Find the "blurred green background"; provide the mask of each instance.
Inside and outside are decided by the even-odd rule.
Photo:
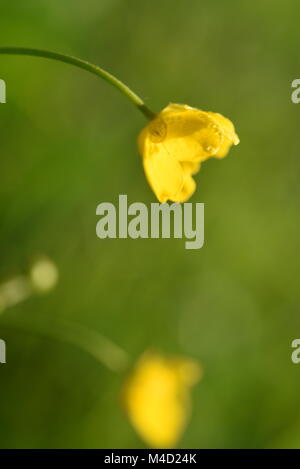
[[[7,82],[7,104],[0,106],[1,142],[0,175],[1,258],[0,282],[26,271],[35,255],[46,254],[57,263],[60,277],[56,289],[44,296],[36,296],[4,312],[0,319],[0,338],[7,342],[7,365],[0,365],[0,448],[137,448],[145,446],[134,431],[120,405],[120,391],[124,377],[111,372],[80,349],[36,331],[58,320],[71,320],[104,334],[127,351],[134,362],[147,348],[193,357],[202,362],[206,376],[194,390],[192,419],[179,445],[183,448],[274,448],[300,447],[300,365],[291,364],[291,341],[300,336],[299,293],[299,182],[300,106],[291,103],[291,82],[300,75],[299,42],[299,1],[283,2],[187,1],[89,0],[84,1],[1,1],[0,46],[13,45],[43,48],[75,55],[105,67],[131,86],[156,111],[173,101],[221,113],[233,120],[242,142],[223,161],[209,160],[197,176],[197,191],[191,200],[205,203],[205,246],[197,251],[185,251],[183,240],[101,240],[96,237],[96,206],[103,201],[117,202],[119,194],[128,194],[128,201],[155,202],[155,198],[147,184],[136,148],[136,136],[146,121],[120,93],[98,78],[64,64],[36,58],[0,56],[0,77]]]

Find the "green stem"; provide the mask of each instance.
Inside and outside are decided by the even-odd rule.
[[[27,333],[34,334],[57,340],[63,343],[68,343],[77,347],[91,356],[112,372],[119,373],[125,372],[130,364],[130,358],[124,350],[108,338],[97,332],[79,324],[61,319],[57,318],[48,318],[43,316],[42,320],[38,319],[33,324],[30,319],[21,319],[16,323],[6,319],[1,319],[1,327],[13,327],[21,330]]]
[[[50,51],[37,49],[18,47],[0,47],[0,54],[24,55],[42,57],[68,63],[88,71],[102,78],[118,89],[135,104],[136,107],[149,119],[153,119],[155,115],[145,104],[141,98],[131,90],[128,86],[105,70],[93,64],[75,57]]]

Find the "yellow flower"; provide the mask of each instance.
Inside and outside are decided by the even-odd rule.
[[[185,105],[171,103],[160,112],[141,132],[138,139],[139,151],[143,159],[144,170],[149,183],[157,198],[162,203],[168,200],[176,202],[183,202],[190,198],[196,189],[196,184],[192,176],[199,171],[201,163],[210,157],[223,158],[228,152],[231,146],[239,144],[239,139],[235,132],[234,126],[230,120],[217,113],[207,112]]]
[[[138,433],[153,448],[170,448],[175,446],[185,428],[190,412],[190,387],[200,379],[201,369],[199,365],[193,361],[182,358],[171,358],[148,352],[141,357],[127,383],[124,395],[125,406],[130,420]]]

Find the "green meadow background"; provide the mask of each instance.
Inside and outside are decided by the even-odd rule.
[[[190,201],[205,203],[205,246],[197,251],[184,250],[184,240],[101,240],[96,237],[96,207],[101,201],[117,202],[119,194],[128,194],[128,202],[140,201],[149,204],[156,200],[146,182],[135,140],[146,119],[116,90],[96,77],[68,65],[37,58],[0,56],[0,77],[7,82],[7,104],[0,104],[0,282],[27,271],[34,257],[46,253],[59,267],[58,287],[45,296],[34,296],[0,315],[0,338],[7,342],[7,365],[0,365],[0,448],[143,448],[146,444],[136,435],[122,408],[120,396],[124,375],[114,374],[79,348],[40,331],[55,328],[56,321],[70,320],[107,336],[129,353],[132,363],[147,349],[191,357],[203,363],[204,378],[193,390],[193,410],[190,423],[178,446],[182,448],[300,448],[300,365],[291,364],[291,341],[300,336],[299,297],[300,107],[291,102],[291,81],[300,76],[299,21],[300,6],[298,0],[239,2],[235,1],[113,0],[1,1],[0,46],[13,45],[43,48],[75,55],[101,65],[129,84],[155,112],[171,101],[221,113],[233,120],[242,142],[223,160],[206,161],[197,177],[197,192]]]

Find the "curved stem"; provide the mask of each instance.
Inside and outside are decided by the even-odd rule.
[[[46,58],[68,63],[90,72],[102,78],[118,89],[133,102],[138,109],[149,119],[153,119],[155,115],[145,104],[141,98],[130,89],[127,85],[105,70],[95,65],[83,60],[76,58],[76,57],[45,50],[19,47],[0,47],[0,54],[26,55]]]
[[[76,323],[57,318],[46,318],[44,316],[42,320],[37,320],[34,325],[30,320],[26,319],[21,320],[17,323],[9,320],[1,319],[1,326],[16,328],[28,333],[38,335],[56,340],[73,345],[91,356],[108,369],[115,373],[121,373],[125,372],[130,364],[130,358],[124,350],[112,341],[98,332]]]

